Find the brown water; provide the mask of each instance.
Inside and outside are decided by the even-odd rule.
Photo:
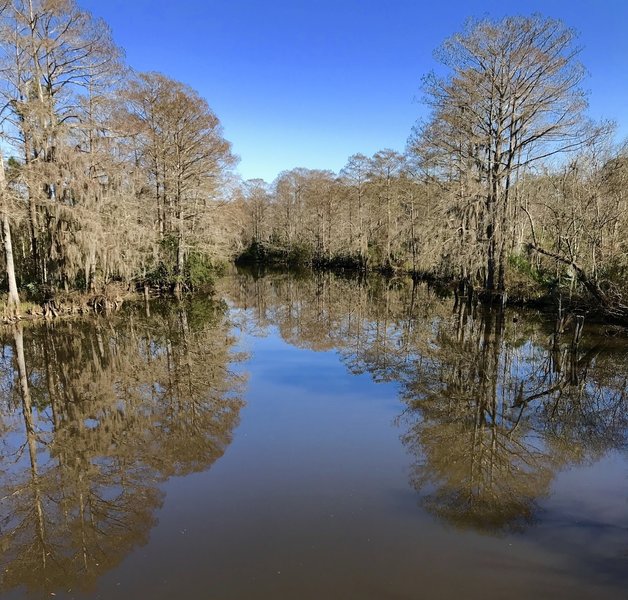
[[[360,283],[327,274],[300,278],[285,274],[256,279],[245,275],[227,277],[218,284],[224,304],[197,297],[180,305],[153,302],[148,316],[143,307],[129,307],[109,318],[6,328],[0,338],[0,594],[2,598],[163,598],[202,599],[627,598],[628,590],[628,340],[587,324],[581,344],[573,345],[569,330],[557,340],[550,317],[522,311],[497,314],[457,305],[421,285],[375,279]]]

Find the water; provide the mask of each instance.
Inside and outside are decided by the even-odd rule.
[[[0,424],[0,589],[2,598],[215,598],[219,599],[586,598],[625,598],[628,581],[628,339],[587,323],[580,345],[574,345],[569,331],[556,340],[551,317],[519,310],[501,315],[459,305],[424,286],[374,278],[362,283],[328,274],[315,276],[273,275],[258,279],[242,274],[219,281],[220,303],[199,297],[179,305],[155,302],[150,308],[128,307],[112,317],[6,328],[2,334]]]

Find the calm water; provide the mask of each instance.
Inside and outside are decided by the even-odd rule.
[[[519,310],[501,316],[455,305],[422,285],[374,279],[362,284],[327,274],[314,277],[279,275],[256,279],[243,275],[227,277],[218,284],[222,303],[197,298],[180,306],[156,302],[149,307],[127,307],[113,318],[5,328],[0,337],[0,595],[4,598],[236,599],[595,598],[628,597],[628,341],[587,325],[580,345],[573,346],[569,333],[555,340],[551,318]]]

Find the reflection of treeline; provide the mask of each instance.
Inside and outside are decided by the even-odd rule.
[[[416,460],[410,477],[427,509],[456,525],[491,530],[518,528],[533,520],[537,499],[547,494],[555,473],[567,465],[594,460],[609,450],[626,446],[628,426],[628,376],[625,372],[628,348],[590,332],[578,343],[557,333],[536,314],[519,312],[494,312],[440,297],[425,284],[387,281],[381,278],[351,281],[328,273],[300,279],[287,275],[260,279],[237,277],[229,292],[236,305],[253,311],[252,325],[265,327],[275,324],[287,342],[319,350],[337,349],[352,373],[370,373],[376,381],[398,381],[405,408],[398,421],[405,429],[402,440]]]
[[[403,395],[408,407],[402,419],[409,426],[403,440],[417,456],[412,478],[426,505],[437,514],[458,525],[494,530],[521,526],[533,518],[537,498],[547,495],[554,473],[567,465],[597,459],[610,449],[625,446],[628,423],[628,381],[620,366],[625,363],[627,351],[607,352],[602,344],[587,342],[580,345],[562,344],[548,332],[538,328],[526,331],[519,323],[487,311],[474,311],[462,304],[451,318],[439,324],[431,343],[411,360],[404,383]]]
[[[207,469],[220,458],[229,444],[242,407],[240,378],[228,366],[240,357],[231,350],[234,342],[222,308],[203,300],[173,308],[154,306],[150,318],[131,310],[116,318],[57,323],[53,326],[16,328],[3,334],[3,397],[0,409],[3,431],[1,487],[0,590],[22,585],[41,591],[90,587],[100,575],[120,561],[134,547],[145,543],[163,496],[158,485],[168,477]]]

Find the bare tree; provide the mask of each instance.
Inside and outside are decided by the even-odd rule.
[[[446,40],[438,57],[451,72],[443,78],[431,73],[425,80],[426,99],[433,110],[431,120],[420,129],[419,141],[425,147],[426,155],[452,174],[452,184],[459,190],[461,203],[474,206],[474,225],[479,229],[477,240],[482,244],[483,284],[488,292],[503,294],[505,290],[505,264],[512,189],[524,166],[579,147],[587,135],[582,126],[586,99],[580,86],[585,72],[577,59],[579,48],[574,45],[575,34],[558,20],[535,17],[510,17],[497,21],[486,20],[470,22],[465,31]]]
[[[174,255],[174,292],[179,297],[182,291],[186,255],[194,248],[202,244],[207,250],[222,242],[223,232],[217,227],[216,216],[223,171],[236,161],[230,151],[230,144],[223,138],[220,123],[204,99],[188,86],[157,73],[140,74],[130,82],[124,95],[129,133],[133,136],[138,159],[142,167],[154,201],[155,223],[163,247],[171,247]]]

